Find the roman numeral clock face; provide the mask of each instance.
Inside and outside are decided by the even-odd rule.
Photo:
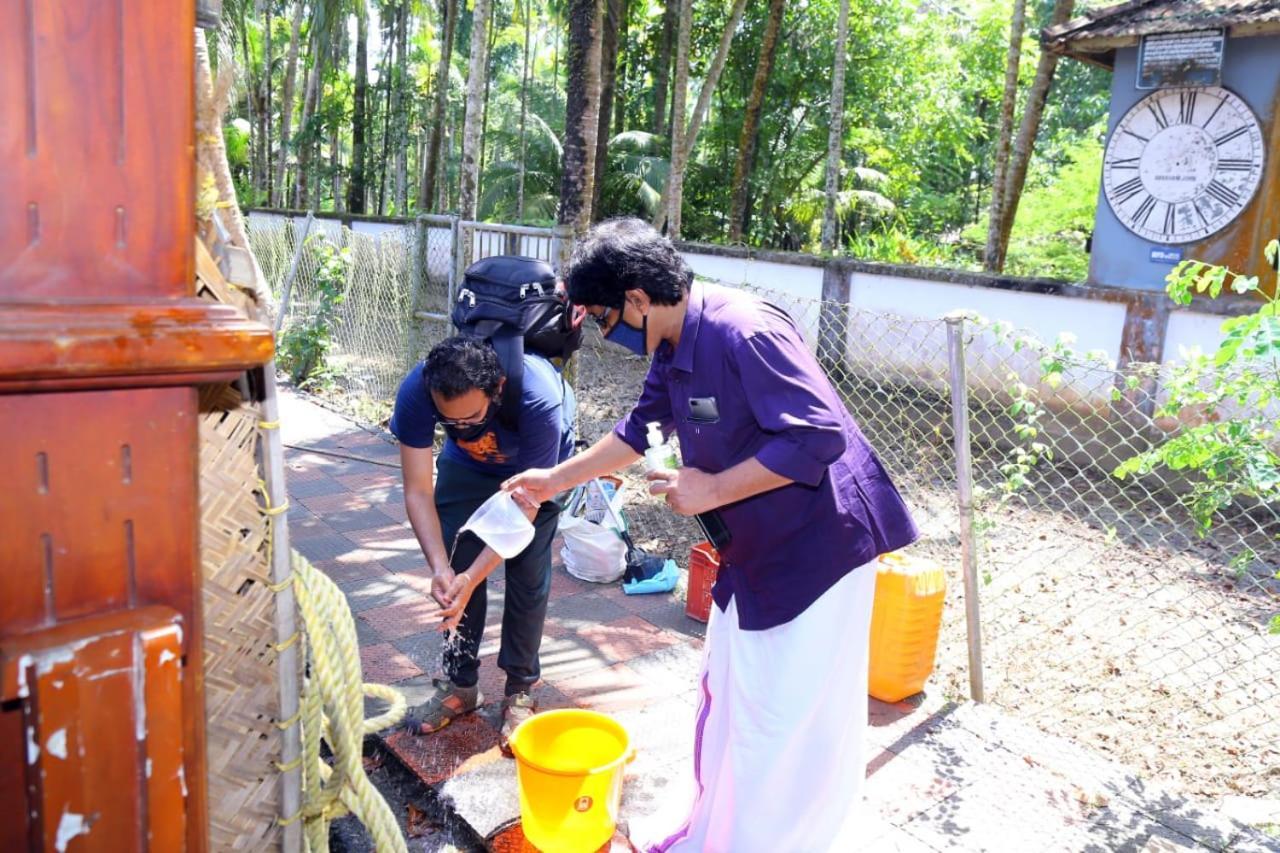
[[[1251,200],[1260,182],[1264,163],[1263,139],[1259,123],[1251,110],[1239,97],[1220,87],[1160,89],[1138,102],[1119,122],[1108,141],[1104,163],[1103,182],[1106,198],[1118,219],[1132,232],[1155,243],[1172,244],[1196,241],[1213,234],[1234,220]]]

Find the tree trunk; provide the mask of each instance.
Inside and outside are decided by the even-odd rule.
[[[625,14],[625,0],[604,0],[604,10],[601,32],[600,96],[593,184],[592,219],[600,219],[601,198],[607,159],[608,140],[613,106],[619,48],[618,36],[621,17]]]
[[[491,0],[474,0],[469,71],[467,82],[466,108],[464,117],[459,209],[460,216],[465,219],[475,219],[477,210],[479,152],[483,94],[487,83],[487,70],[488,24],[491,11]]]
[[[683,141],[681,149],[679,182],[681,195],[684,176],[688,162],[692,155],[700,129],[724,67],[734,34],[741,20],[746,4],[745,0],[735,0],[723,33],[721,41],[704,82],[688,128],[682,135]],[[654,221],[654,227],[661,229],[668,221],[671,212],[664,203]],[[669,189],[670,181],[664,189],[664,198]]]
[[[630,0],[621,0],[621,14],[618,23],[617,42],[619,46],[618,51],[618,64],[614,86],[614,127],[613,136],[626,131],[626,114],[627,44],[630,8]]]
[[[450,61],[458,11],[458,0],[442,0],[442,19],[441,52],[436,74],[435,93],[431,136],[429,140],[418,193],[418,208],[424,212],[436,205],[437,184],[446,119]],[[444,209],[440,205],[437,210]]]
[[[303,140],[298,146],[298,164],[295,182],[295,207],[299,209],[306,208],[310,202],[310,165],[312,152],[315,147],[315,135],[310,126],[318,106],[322,81],[324,58],[323,45],[319,44],[318,34],[313,34],[309,46],[311,64],[308,76],[298,134]]]
[[[253,69],[247,34],[247,25],[244,4],[238,7],[244,71],[246,77],[245,98],[250,128],[249,153],[250,173],[250,185],[256,188],[259,184],[260,175],[259,168],[261,141],[258,119],[263,114],[258,102],[259,94],[253,80]]]
[[[286,60],[286,69],[281,98],[280,146],[272,189],[271,204],[277,207],[283,206],[286,196],[285,187],[292,114],[295,97],[296,74],[304,0],[296,0],[290,40]]]
[[[765,93],[772,70],[780,27],[786,0],[770,0],[770,7],[762,38],[761,49],[745,113],[743,126],[739,139],[739,150],[731,185],[733,189],[729,217],[729,242],[742,241],[746,221],[748,193],[748,184],[754,166],[757,132]]]
[[[683,158],[686,162],[691,156],[702,124],[707,114],[712,96],[725,66],[733,38],[744,14],[746,0],[735,0],[723,32],[719,46],[701,90],[685,138],[685,145]]]
[[[1017,138],[1011,151],[1004,189],[997,249],[996,270],[1003,271],[1011,234],[1044,108],[1055,74],[1058,54],[1041,49],[1034,80],[1029,91]],[[1074,10],[1074,0],[1056,0],[1048,25],[1052,27],[1069,20]]]
[[[599,98],[601,55],[601,23],[600,0],[569,0],[567,7],[569,35],[567,47],[568,59],[568,80],[566,94],[566,121],[563,149],[563,162],[558,223],[572,228],[575,236],[585,232],[591,221],[596,141],[599,118]]]
[[[686,161],[686,105],[689,70],[689,58],[692,23],[692,0],[680,0],[680,13],[676,43],[675,74],[672,108],[671,161],[661,208],[656,219],[660,221],[654,226],[658,228],[665,209],[668,236],[675,240],[680,236],[684,172]]]
[[[987,241],[984,252],[984,271],[993,272],[998,270],[998,244],[1005,192],[1005,178],[1012,131],[1013,118],[1017,97],[1017,83],[1025,19],[1025,0],[1015,0],[1012,15],[1009,46],[991,186],[992,190]]]
[[[381,74],[384,92],[384,118],[381,137],[382,141],[379,162],[379,177],[376,212],[379,217],[386,214],[386,198],[387,176],[390,160],[389,144],[392,131],[391,116],[392,75],[389,71],[393,56],[394,39],[391,40],[385,52],[380,66],[383,70]],[[394,18],[389,31],[394,34]]]
[[[261,189],[265,192],[260,198],[269,201],[272,194],[272,162],[271,158],[272,142],[271,123],[272,107],[272,87],[273,79],[272,70],[274,57],[272,31],[273,19],[270,2],[265,2],[265,47],[263,77],[265,93],[265,110],[261,119],[263,127],[261,137],[264,141],[261,171],[261,176],[266,185],[260,188],[255,185],[255,190]],[[262,203],[256,199],[255,203]]]
[[[657,54],[656,67],[654,74],[654,110],[653,133],[658,136],[664,136],[667,129],[668,99],[673,42],[677,25],[680,0],[667,0],[664,9],[662,28]]]
[[[522,56],[523,61],[521,95],[521,107],[519,127],[519,156],[517,186],[516,219],[518,223],[523,223],[525,216],[525,189],[527,142],[527,119],[528,93],[530,78],[531,56],[532,0],[525,0],[523,11],[525,30],[524,48]]]
[[[403,93],[408,81],[407,62],[407,34],[409,14],[409,0],[402,0],[397,11],[395,45],[395,74],[392,81],[393,86],[390,109],[394,122],[394,206],[396,215],[405,216],[407,205],[407,169],[409,141],[407,137],[407,112]]]
[[[367,159],[367,135],[368,113],[367,109],[368,83],[367,53],[368,43],[368,11],[364,0],[357,0],[357,31],[352,121],[352,157],[350,181],[348,187],[347,208],[351,213],[365,214]]]
[[[341,137],[337,124],[330,128],[329,144],[330,148],[329,157],[331,177],[331,189],[334,211],[340,212],[344,210],[343,184],[341,170]]]
[[[477,199],[481,193],[483,186],[482,182],[486,167],[488,146],[489,110],[492,82],[492,75],[489,66],[489,58],[493,55],[496,39],[495,29],[496,9],[491,8],[489,16],[486,55],[485,81],[483,97],[482,119],[480,137],[480,158],[477,176]]]
[[[821,249],[823,253],[829,254],[835,251],[837,243],[837,197],[839,190],[842,159],[844,96],[848,30],[849,0],[841,0],[838,16],[831,98],[829,108],[829,121],[828,156],[825,179],[825,200],[821,239]]]

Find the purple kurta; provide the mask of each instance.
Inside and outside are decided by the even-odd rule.
[[[719,508],[733,540],[724,550],[713,598],[722,612],[734,597],[742,630],[765,630],[793,620],[847,573],[880,555],[912,543],[918,533],[890,478],[788,316],[783,311],[745,292],[694,282],[677,348],[663,342],[653,357],[640,400],[614,432],[638,453],[647,449],[646,425],[655,420],[678,435],[684,465],[717,474],[751,457],[793,483]],[[712,397],[719,412],[716,420],[699,419],[691,414],[689,400]]]

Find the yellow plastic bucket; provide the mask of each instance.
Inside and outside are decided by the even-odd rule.
[[[594,853],[607,843],[615,833],[625,765],[635,758],[626,729],[608,716],[589,710],[563,709],[538,714],[521,723],[513,733],[509,744],[516,760],[522,827],[526,839],[543,853]]]

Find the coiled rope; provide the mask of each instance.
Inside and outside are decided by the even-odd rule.
[[[342,590],[296,551],[292,551],[290,575],[269,587],[276,594],[291,586],[304,627],[274,647],[278,653],[303,638],[303,690],[298,714],[276,724],[282,730],[301,724],[302,753],[295,760],[275,766],[283,774],[302,766],[302,807],[296,814],[278,820],[282,826],[302,819],[305,849],[311,853],[327,853],[330,822],[349,813],[355,815],[371,834],[377,853],[407,853],[407,846],[392,809],[370,781],[362,766],[364,736],[399,724],[408,708],[403,694],[390,686],[363,682],[354,618]],[[270,524],[288,509],[288,500],[272,507],[265,482],[260,482],[260,491],[266,500],[263,510]],[[364,700],[366,696],[386,701],[390,707],[381,715],[364,719]],[[321,756],[321,741],[327,743],[334,759],[331,766]],[[276,429],[279,422],[259,422],[259,429]]]

